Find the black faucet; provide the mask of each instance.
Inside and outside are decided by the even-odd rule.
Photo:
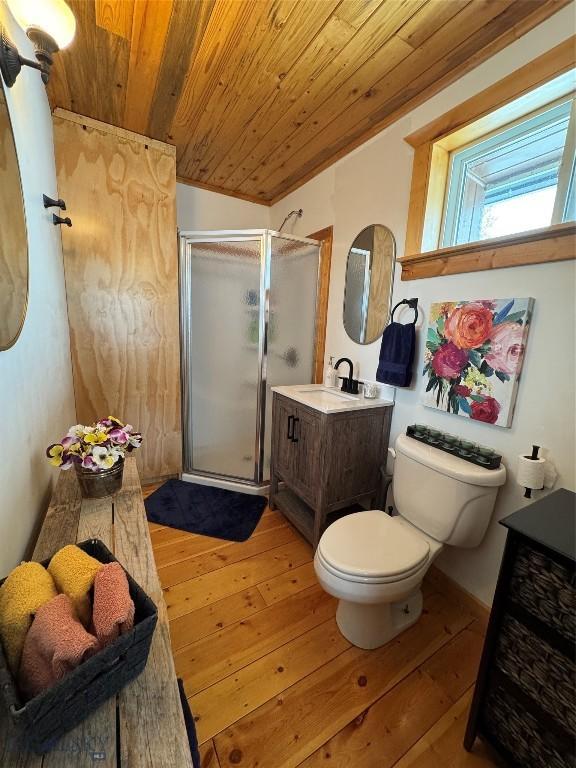
[[[353,378],[353,362],[348,358],[339,358],[334,367],[337,370],[342,362],[348,363],[349,367],[349,373],[348,378],[340,377],[342,381],[341,391],[352,394],[359,394],[359,381]]]

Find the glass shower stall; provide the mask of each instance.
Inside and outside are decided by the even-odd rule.
[[[320,255],[320,242],[268,230],[180,232],[181,337],[182,341],[183,479],[208,482],[226,487],[239,483],[247,489],[264,487],[269,480],[271,441],[271,387],[278,385],[305,384],[313,381],[316,334],[316,311]]]

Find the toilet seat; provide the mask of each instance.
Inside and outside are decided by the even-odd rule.
[[[372,510],[348,515],[332,524],[323,534],[319,543],[316,555],[326,569],[334,575],[347,581],[363,583],[382,583],[395,582],[407,579],[426,565],[430,556],[430,547],[426,538],[403,525],[396,519],[379,510]]]

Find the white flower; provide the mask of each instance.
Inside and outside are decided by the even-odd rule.
[[[78,424],[71,427],[70,428],[68,432],[68,436],[73,436],[80,437],[84,435],[85,426]]]
[[[92,456],[95,463],[100,469],[109,469],[115,464],[118,459],[117,455],[104,446],[97,446],[92,449]]]

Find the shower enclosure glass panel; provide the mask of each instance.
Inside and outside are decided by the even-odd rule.
[[[189,318],[190,346],[193,363],[190,367],[190,417],[188,425],[190,469],[202,473],[230,476],[253,481],[255,473],[256,449],[254,431],[257,418],[257,396],[259,377],[259,315],[261,239],[238,240],[224,242],[198,242],[190,244],[189,265],[190,314]]]
[[[314,361],[317,288],[319,259],[319,244],[278,236],[270,236],[270,286],[267,365],[266,425],[271,425],[272,415],[272,394],[270,390],[273,386],[299,384],[312,382]],[[265,432],[263,473],[266,480],[270,477],[271,431],[268,427]]]
[[[316,307],[320,243],[266,230],[234,231],[181,233],[181,301],[184,473],[219,478],[259,485],[269,481],[272,386],[312,382],[316,332]]]

